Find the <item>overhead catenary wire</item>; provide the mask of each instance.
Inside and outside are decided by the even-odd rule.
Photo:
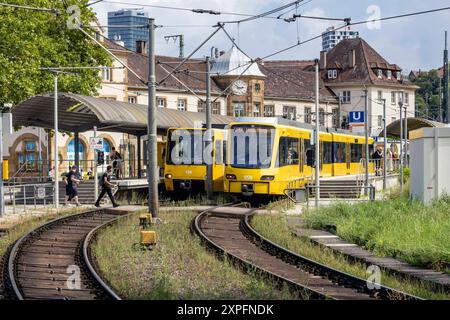
[[[284,10],[293,6],[295,6],[304,1],[305,0],[297,0],[295,1],[287,4],[277,8],[267,11],[263,13],[252,16],[244,19],[232,21],[223,21],[220,23],[227,24],[239,24],[243,23],[248,22],[266,17]]]
[[[57,14],[61,13],[60,12],[58,9],[54,8],[45,8],[28,6],[15,4],[7,3],[0,3],[0,7],[7,7],[19,9],[24,9],[34,11],[49,12]]]
[[[125,68],[144,84],[148,83],[143,79],[133,70],[129,67],[123,62],[113,53],[108,49],[94,37],[84,30],[82,26],[78,26],[78,30],[79,30],[103,49],[105,51],[110,55]]]
[[[256,14],[237,12],[218,11],[209,9],[203,9],[172,6],[168,6],[147,4],[131,2],[117,1],[103,0],[102,3],[117,4],[130,6],[145,7],[159,9],[163,9],[170,10],[190,12],[201,14],[223,15],[238,16],[251,18],[256,16]],[[267,15],[260,18],[280,20],[278,16]],[[96,3],[92,3],[92,5]],[[308,2],[313,1],[311,0]]]
[[[158,85],[161,85],[165,81],[175,72],[185,64],[185,62],[192,58],[193,55],[197,52],[216,34],[217,34],[220,29],[221,29],[219,24],[219,27],[216,28],[213,33],[208,36],[199,46],[195,49],[185,58],[165,77],[159,82],[158,81]]]

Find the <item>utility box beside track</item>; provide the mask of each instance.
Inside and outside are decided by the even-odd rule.
[[[424,128],[410,132],[410,155],[411,177],[411,185],[410,192],[412,197],[427,203],[439,198],[446,194],[450,195],[450,171],[449,167],[450,151],[450,127],[448,128]]]

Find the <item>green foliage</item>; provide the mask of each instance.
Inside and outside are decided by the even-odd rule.
[[[428,116],[437,120],[439,116],[439,108],[441,103],[440,96],[442,88],[442,80],[437,74],[436,70],[433,70],[428,73],[421,74],[416,78],[411,81],[420,88],[416,92],[416,103],[417,109],[421,116]]]
[[[307,214],[306,218],[309,226],[319,229],[323,229],[330,225],[336,226],[338,235],[347,240],[361,245],[381,255],[396,257],[415,265],[435,268],[443,271],[446,262],[450,261],[450,207],[448,198],[437,201],[430,205],[425,205],[417,201],[412,201],[406,197],[372,203],[353,204],[340,203],[330,207],[325,207]]]
[[[12,0],[7,3],[49,8],[56,8],[60,10],[60,15],[47,12],[39,12],[16,8],[0,7],[0,64],[2,68],[0,75],[0,102],[18,103],[36,94],[52,91],[53,87],[53,76],[47,72],[40,71],[39,67],[70,66],[91,66],[110,65],[110,59],[104,51],[85,36],[81,31],[67,28],[67,22],[71,15],[65,11],[61,1],[39,0]],[[94,94],[99,87],[100,79],[98,70],[85,70],[70,74],[62,75],[59,80],[60,91],[86,94]],[[84,7],[81,11],[81,21],[83,25],[88,26],[96,20],[95,15],[90,9]],[[81,8],[89,2],[87,0],[66,1],[68,5],[77,5]]]
[[[293,235],[291,228],[295,227],[292,222],[288,222],[285,216],[278,214],[276,215],[258,215],[254,217],[251,223],[253,228],[267,238],[281,246],[308,258],[328,266],[364,279],[368,276],[366,265],[356,262],[350,261],[344,255],[336,254],[332,249],[320,247],[314,244],[305,237],[299,238]],[[381,283],[389,287],[418,296],[428,299],[450,299],[449,295],[443,292],[435,292],[428,283],[415,280],[402,280],[382,270]],[[344,216],[346,211],[342,210],[344,207],[339,206],[335,208],[337,216]],[[326,224],[326,218],[322,221]]]
[[[97,263],[103,275],[113,286],[122,297],[128,299],[145,299],[156,300],[167,299],[184,300],[207,299],[245,300],[290,299],[295,298],[286,290],[279,290],[276,285],[262,279],[256,274],[244,274],[228,261],[221,261],[204,247],[197,236],[190,234],[190,223],[196,215],[182,208],[169,212],[160,214],[165,223],[151,226],[157,232],[158,243],[153,251],[142,251],[133,249],[133,244],[138,243],[140,229],[138,225],[138,216],[134,215],[123,219],[119,224],[104,230],[99,236],[93,248]]]

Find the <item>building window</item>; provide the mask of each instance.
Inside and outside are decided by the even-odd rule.
[[[308,124],[311,124],[312,122],[312,111],[311,107],[305,107],[305,113],[304,122]]]
[[[322,126],[325,126],[325,112],[323,108],[320,108],[319,111],[319,122],[320,120],[319,124]]]
[[[26,141],[25,144],[25,150],[28,152],[32,151],[36,151],[36,142],[34,141]]]
[[[238,102],[233,104],[233,111],[234,117],[244,117],[245,115],[245,103],[241,102]]]
[[[409,105],[409,93],[404,93],[404,101],[405,105]]]
[[[397,100],[396,97],[396,92],[394,91],[392,92],[391,93],[391,103],[392,105],[396,105],[397,101],[395,100]]]
[[[128,103],[132,104],[136,104],[136,97],[132,96],[129,96],[128,99]]]
[[[378,78],[380,78],[381,80],[383,73],[382,69],[378,69]]]
[[[337,70],[335,69],[331,69],[333,70],[328,70],[328,79],[336,79],[337,77]]]
[[[180,111],[186,111],[187,101],[186,99],[178,99],[177,104],[177,109]]]
[[[264,116],[267,117],[274,117],[274,106],[272,105],[265,105],[264,108]]]
[[[214,102],[212,105],[212,114],[216,115],[220,115],[221,113],[221,106],[220,102]]]
[[[378,127],[381,128],[383,127],[383,116],[379,115],[378,118]]]
[[[157,97],[157,107],[164,108],[166,108],[166,98]]]
[[[211,113],[216,115],[220,115],[221,113],[221,109],[220,102],[213,102],[215,103],[211,103],[212,107]],[[206,113],[206,102],[201,100],[198,100],[198,112],[201,113]]]
[[[253,109],[253,116],[256,117],[260,117],[260,103],[255,103]]]
[[[396,77],[399,82],[401,79],[401,72],[397,71],[396,73]]]
[[[256,93],[260,93],[261,89],[261,84],[260,83],[256,83],[254,88]]]
[[[381,102],[383,101],[383,93],[380,89],[378,92],[378,101]]]
[[[110,81],[108,82],[112,81],[112,69],[105,67],[106,68],[102,69],[102,80],[105,81]]]
[[[351,91],[343,91],[342,102],[342,103],[349,104],[351,103]]]
[[[335,109],[332,110],[332,117],[333,127],[336,128],[340,128],[339,117],[339,110],[335,108]]]
[[[392,72],[393,71],[389,70],[387,72],[387,77],[390,81],[392,78]]]
[[[283,106],[283,118],[290,120],[296,120],[296,107],[294,106]]]

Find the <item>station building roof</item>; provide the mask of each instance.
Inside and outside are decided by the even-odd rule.
[[[147,135],[147,125],[148,109],[146,105],[131,104],[123,102],[61,92],[58,96],[58,122],[59,130],[71,132],[83,132],[92,130],[95,125],[99,131],[120,132],[136,135]],[[52,129],[54,128],[54,95],[49,93],[32,97],[14,107],[12,111],[14,126],[31,126]],[[158,132],[163,133],[170,128],[192,128],[198,122],[205,122],[205,114],[181,111],[164,108],[157,108],[157,122]],[[233,121],[234,117],[212,115],[212,124],[217,125],[224,125]]]

